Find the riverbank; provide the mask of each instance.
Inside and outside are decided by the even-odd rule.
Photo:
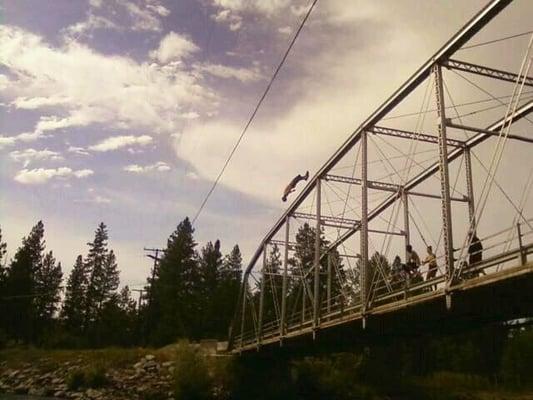
[[[183,342],[176,345],[155,349],[132,348],[126,349],[113,348],[98,350],[61,350],[15,349],[0,351],[0,391],[7,395],[27,395],[30,399],[52,397],[58,399],[97,400],[169,400],[173,399],[224,400],[324,400],[427,400],[533,400],[533,391],[521,386],[513,389],[479,375],[456,372],[440,371],[424,375],[410,375],[394,376],[379,359],[372,358],[378,365],[377,370],[364,355],[345,353],[313,357],[287,358],[258,355],[229,357],[216,353],[216,346],[204,346]]]

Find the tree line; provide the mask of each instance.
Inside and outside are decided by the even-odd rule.
[[[192,339],[212,338],[225,339],[238,296],[242,272],[242,256],[238,245],[234,246],[229,254],[222,255],[220,241],[209,242],[199,250],[193,236],[195,231],[186,217],[168,238],[167,247],[148,278],[139,302],[134,301],[128,286],[120,288],[120,274],[115,254],[109,245],[108,229],[104,223],[99,224],[84,256],[78,255],[68,277],[64,276],[61,264],[46,247],[44,223],[40,221],[32,228],[10,260],[6,258],[7,248],[0,228],[0,344],[19,343],[53,347],[99,347],[113,345],[164,345],[184,337]]]

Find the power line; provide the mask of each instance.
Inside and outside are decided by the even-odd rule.
[[[486,45],[506,40],[518,37],[527,35],[533,33],[533,30],[525,32],[522,33],[509,36],[496,39],[485,42],[475,44],[468,46],[463,47],[458,50],[462,50],[469,49]]]
[[[314,0],[307,12],[294,36],[289,45],[274,73],[263,94],[259,100],[256,106],[238,139],[226,160],[222,168],[199,208],[191,223],[194,224],[201,213],[207,202],[220,180],[224,172],[228,165],[241,142],[249,127],[253,121],[259,109],[270,90],[270,89],[278,75],[299,35],[314,8],[318,0]]]

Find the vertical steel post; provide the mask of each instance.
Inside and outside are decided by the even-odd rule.
[[[465,159],[465,169],[467,190],[468,202],[469,221],[470,225],[470,229],[474,229],[475,225],[475,204],[474,199],[473,180],[471,158],[471,152],[469,147],[465,146],[464,147],[463,151]]]
[[[261,344],[263,327],[264,303],[265,290],[266,286],[266,281],[268,276],[267,265],[267,251],[268,245],[266,242],[263,247],[263,254],[262,273],[262,277],[260,285],[259,313],[258,317],[258,321],[257,342],[259,346]]]
[[[525,251],[524,250],[523,243],[522,239],[521,226],[519,222],[517,222],[517,231],[518,239],[520,254],[520,263],[523,267],[527,262],[527,256]]]
[[[408,195],[406,191],[402,188],[401,191],[401,198],[403,206],[404,216],[404,222],[405,242],[405,246],[409,245],[410,243],[410,229],[409,212]],[[407,262],[407,250],[405,250],[405,262]]]
[[[320,292],[320,258],[321,236],[321,179],[319,178],[316,183],[316,225],[315,240],[314,263],[314,279],[313,302],[313,332],[315,332],[319,324]]]
[[[445,107],[442,71],[440,65],[435,64],[433,69],[435,80],[437,111],[438,115],[439,145],[439,166],[441,181],[441,201],[443,228],[444,233],[443,237],[446,268],[448,285],[454,277],[454,268],[453,245],[451,209],[449,173],[448,166],[448,157],[447,140]],[[447,295],[447,303],[448,309],[451,305],[451,298]]]
[[[332,275],[332,266],[331,253],[328,253],[327,258],[327,313],[329,314],[331,311],[331,295]]]
[[[282,339],[285,334],[286,330],[286,314],[287,290],[288,268],[289,239],[290,231],[290,218],[288,215],[286,218],[285,243],[284,256],[283,267],[282,290],[281,312],[280,323],[280,336]]]
[[[240,345],[241,349],[242,349],[244,342],[245,317],[246,312],[246,308],[247,286],[248,274],[245,274],[243,280],[243,293],[242,300],[241,321],[241,336]]]
[[[361,182],[361,220],[360,243],[360,282],[361,304],[361,309],[363,316],[363,326],[366,326],[365,314],[367,311],[367,305],[369,286],[369,276],[368,249],[368,172],[367,168],[368,159],[367,132],[362,130],[361,137]]]

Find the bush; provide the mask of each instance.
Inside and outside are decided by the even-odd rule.
[[[516,333],[513,337],[509,339],[505,347],[502,359],[502,365],[501,372],[506,384],[510,386],[519,387],[524,386],[528,387],[533,386],[533,374],[531,370],[533,367],[533,330]]]
[[[70,372],[68,376],[67,375],[66,383],[69,390],[71,390],[75,391],[85,385],[85,375],[83,371],[79,370],[75,370],[71,372]]]
[[[94,366],[84,370],[80,370],[78,369],[73,371],[67,376],[66,383],[69,390],[73,390],[75,391],[82,388],[100,388],[105,386],[109,383],[105,375],[105,371],[102,367],[98,366]]]
[[[180,341],[177,346],[174,377],[174,394],[176,400],[206,400],[212,398],[213,388],[212,380],[210,376],[206,363],[204,359],[197,349],[193,348],[187,341]]]
[[[90,368],[85,371],[85,383],[87,387],[92,388],[100,388],[106,386],[108,383],[107,377],[105,375],[105,369],[100,366],[95,366]]]

